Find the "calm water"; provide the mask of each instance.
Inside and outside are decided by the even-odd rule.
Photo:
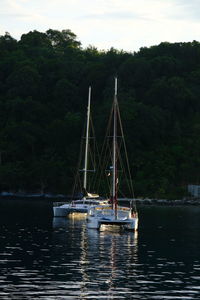
[[[0,202],[0,299],[13,299],[17,300],[30,299],[117,299],[200,299],[200,207],[144,207],[139,209],[140,217],[139,230],[137,234],[117,231],[102,231],[88,230],[84,219],[73,218],[67,219],[53,218],[51,204],[40,202],[17,201]]]

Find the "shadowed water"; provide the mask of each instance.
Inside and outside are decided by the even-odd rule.
[[[140,222],[137,234],[115,230],[87,230],[85,218],[53,218],[51,203],[21,201],[1,201],[0,210],[0,299],[14,299],[18,300],[29,299],[129,299],[200,299],[200,207],[144,207],[139,209]]]

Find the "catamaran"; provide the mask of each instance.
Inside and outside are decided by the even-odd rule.
[[[138,230],[138,214],[136,208],[132,200],[130,203],[130,207],[123,207],[118,205],[118,191],[119,189],[118,174],[120,171],[118,169],[118,161],[122,159],[119,152],[120,148],[118,141],[119,134],[123,140],[123,144],[125,149],[125,155],[127,163],[129,176],[130,175],[130,171],[124,138],[119,109],[117,97],[117,78],[115,78],[115,88],[114,99],[111,113],[112,133],[112,151],[111,149],[112,155],[112,165],[110,168],[109,176],[111,172],[112,179],[111,182],[111,189],[110,206],[109,204],[102,206],[99,205],[91,207],[88,211],[87,218],[87,227],[92,229],[100,229],[102,225],[115,225],[120,226],[126,229],[133,230]],[[119,129],[120,132],[118,132],[118,127]]]
[[[104,199],[103,199],[97,194],[87,192],[87,183],[88,185],[87,178],[88,172],[92,171],[88,169],[88,158],[90,134],[90,122],[91,118],[90,114],[91,92],[91,87],[89,87],[88,97],[87,116],[86,132],[85,141],[85,145],[84,166],[82,170],[83,174],[83,190],[84,194],[83,198],[66,203],[67,202],[54,202],[53,205],[53,213],[54,217],[64,217],[68,215],[70,213],[76,213],[74,212],[83,213],[87,213],[88,209],[94,206],[99,205],[104,205],[108,204],[108,200]]]

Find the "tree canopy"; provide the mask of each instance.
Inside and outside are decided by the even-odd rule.
[[[114,76],[118,75],[119,85],[119,101],[130,160],[136,197],[162,197],[169,198],[182,197],[186,192],[186,185],[192,183],[199,183],[200,119],[200,43],[196,41],[184,43],[169,43],[165,42],[149,48],[142,48],[136,53],[129,53],[112,48],[107,51],[100,51],[93,46],[83,49],[75,34],[69,29],[61,31],[50,29],[43,33],[35,30],[21,36],[20,41],[16,40],[8,33],[0,37],[0,190],[19,191],[35,191],[69,193],[73,180],[79,154],[80,144],[86,112],[88,87],[92,85],[92,111],[96,133],[100,146],[104,136],[113,97]]]

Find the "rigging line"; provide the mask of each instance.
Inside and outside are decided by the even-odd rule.
[[[79,172],[81,164],[83,149],[83,138],[85,130],[86,124],[85,122],[84,125],[84,126],[81,137],[82,137],[81,139],[79,155],[76,171],[75,175],[75,179],[72,191],[72,195],[74,196],[76,187],[77,188],[81,188],[80,189],[82,192],[82,187],[80,175],[80,172]]]
[[[94,128],[92,120],[92,118],[90,118],[91,135],[93,138],[93,143],[90,142],[89,153],[90,160],[91,162],[91,167],[92,165],[91,170],[93,167],[95,171],[95,152],[96,154],[95,143],[96,140],[95,135]],[[94,179],[95,176],[92,176],[92,181],[90,181],[90,186],[92,187],[94,184],[93,185]],[[93,153],[92,151],[93,149]]]
[[[94,169],[95,169],[96,163],[96,151],[99,160],[99,152],[96,141],[94,126],[92,118],[90,112],[89,117],[89,128],[88,137],[90,141],[89,140],[88,147],[88,162],[89,160],[91,164]],[[97,173],[95,171],[95,176],[90,176],[90,181],[88,181],[89,185],[88,188],[94,188],[95,186],[95,178],[97,177]],[[86,129],[86,123],[84,126],[84,133]],[[92,139],[93,143],[92,145],[91,141]],[[83,137],[84,139],[86,138],[84,137]],[[92,152],[93,150],[93,154]]]
[[[117,147],[116,151],[117,156],[116,158],[119,162],[119,164],[122,169],[121,171],[124,173],[123,182],[124,183],[125,183],[128,189],[130,195],[131,194],[133,193],[132,190],[130,183],[130,181],[127,175],[126,168],[127,170],[127,161],[126,159],[124,163],[124,159],[123,161],[122,156],[121,149],[123,148],[124,152],[125,151],[124,147],[122,147],[124,145],[123,136],[122,137],[120,140],[117,140]],[[122,134],[121,127],[118,129],[120,129],[119,133]],[[119,118],[119,114],[117,114],[118,120]],[[118,175],[118,177],[121,177],[119,174]]]
[[[122,182],[122,186],[123,184],[127,184],[126,185],[128,189],[127,192],[129,192],[129,194],[132,192],[130,182],[128,177],[127,174],[126,169],[127,171],[127,166],[125,166],[125,164],[123,162],[122,156],[120,152],[119,153],[119,164],[121,168],[123,176]],[[121,182],[121,181],[122,180],[118,181]],[[120,188],[120,185],[119,186]]]
[[[124,176],[126,183],[127,181],[127,186],[129,190],[129,191],[132,195],[132,190],[130,182],[131,180],[132,179],[128,177],[127,172],[128,171],[126,171],[128,167],[127,164],[127,163],[126,159],[124,163],[124,159],[122,157],[122,153],[121,149],[125,147],[121,147],[123,146],[123,141],[121,140],[120,144],[117,145],[119,145],[118,149],[119,161],[122,168],[124,172]]]
[[[89,185],[91,189],[95,189],[95,184],[97,175],[96,172],[97,174],[96,170],[97,171],[95,167],[95,161],[93,156],[92,158],[93,151],[92,153],[92,149],[89,149],[89,155],[91,162],[92,166],[91,171],[93,167],[94,168],[93,173],[95,173],[95,176],[90,176]]]
[[[113,112],[114,108],[114,105],[112,105],[112,108],[109,116],[108,125],[107,125],[105,137],[103,143],[102,149],[100,155],[100,162],[99,167],[101,171],[100,172],[100,178],[102,178],[104,172],[103,171],[103,170],[102,165],[104,166],[105,166],[106,156],[106,154],[108,146],[108,138],[111,125]],[[102,163],[102,164],[101,166],[101,161]],[[99,183],[100,185],[100,180]]]
[[[97,188],[99,191],[100,185],[100,184],[102,176],[103,169],[101,168],[103,164],[104,166],[104,160],[102,163],[102,158],[103,154],[101,153],[104,151],[101,151],[99,163],[97,169],[99,170],[97,171],[99,174],[99,179]]]
[[[108,176],[105,176],[106,172],[106,168],[110,159],[109,155],[107,155],[108,151],[109,149],[110,151],[108,144],[106,144],[104,149],[104,153],[103,160],[104,161],[100,162],[98,170],[99,168],[100,172],[100,178],[98,187],[99,189],[100,183],[103,181],[101,180],[106,181],[108,187],[109,185],[109,181]]]
[[[120,152],[118,148],[119,158],[119,164],[122,169],[121,175],[121,179],[119,179],[118,191],[120,195],[124,198],[128,197],[127,196],[133,199],[134,199],[133,195],[132,194],[132,188],[131,182],[132,184],[131,178],[128,178],[126,170],[127,170],[127,161],[125,166],[124,162],[123,164],[124,160],[122,159],[121,150]],[[136,202],[131,200],[130,205],[134,205],[134,210],[137,211],[136,204]],[[126,191],[126,196],[125,193],[123,191],[123,190]],[[123,174],[125,175],[123,178]],[[122,183],[121,185],[119,184]],[[125,188],[126,186],[127,188]],[[127,189],[127,191],[125,190]]]
[[[74,184],[73,187],[72,191],[72,195],[74,198],[76,188],[78,188],[78,186],[81,191],[82,189],[81,180],[79,171],[76,171]]]
[[[104,171],[105,169],[105,173],[106,175],[106,170],[110,169],[109,170],[109,172],[113,172],[113,168],[111,171],[110,167],[112,163],[112,149],[110,145],[111,142],[112,144],[111,140],[108,140],[107,138],[107,150],[106,154],[108,155],[104,156],[108,159],[105,162]],[[112,187],[110,183],[110,181],[109,176],[106,176],[107,180],[107,183],[110,196],[111,195]]]
[[[95,132],[93,122],[91,118],[91,129],[93,133],[94,138],[94,142],[93,146],[94,150],[94,154],[92,157],[92,150],[91,153],[91,160],[93,165],[96,170],[95,172],[95,176],[91,177],[93,178],[93,182],[92,184],[94,188],[97,187],[98,178],[99,174],[98,175],[98,170],[100,163],[100,155],[99,148],[96,141]],[[95,154],[97,153],[97,158]]]
[[[98,189],[99,172],[100,160],[100,154],[98,146],[96,142],[96,139],[94,139],[94,146],[93,144],[94,149],[94,153],[97,153],[97,158],[96,155],[93,155],[92,157],[92,150],[91,153],[91,161],[93,165],[93,166],[95,169],[95,176],[92,177],[93,181],[92,179],[92,184],[93,188]]]
[[[117,110],[118,114],[120,127],[121,129],[122,137],[124,145],[126,160],[127,162],[128,172],[131,179],[130,163],[129,165],[129,163],[127,151],[126,144],[125,142],[123,129],[121,119],[119,108],[117,105]],[[132,181],[131,182],[131,188],[133,197],[134,199],[134,191]]]

